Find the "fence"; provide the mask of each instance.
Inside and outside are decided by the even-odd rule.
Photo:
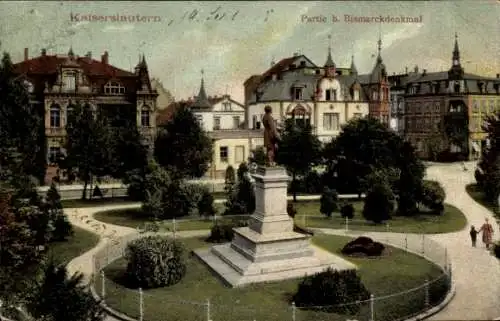
[[[177,299],[177,292],[168,297],[157,295],[155,290],[149,291],[126,289],[114,282],[109,282],[102,269],[109,264],[123,256],[128,242],[153,233],[146,233],[129,235],[119,239],[111,239],[109,244],[94,255],[94,276],[92,282],[95,290],[108,306],[116,307],[128,316],[136,320],[159,321],[169,320],[232,321],[272,320],[283,321],[333,320],[344,321],[348,319],[363,321],[392,321],[403,320],[419,314],[440,303],[446,296],[451,287],[452,271],[446,248],[424,234],[399,234],[393,233],[381,236],[374,232],[362,233],[379,241],[422,256],[438,265],[442,268],[442,274],[430,275],[424,284],[416,284],[412,289],[405,289],[396,293],[378,293],[360,301],[343,303],[333,306],[299,307],[292,303],[288,306],[265,305],[267,300],[258,299],[259,307],[245,306],[234,300],[232,295],[219,295],[211,298],[201,299],[204,293],[188,293],[197,299],[191,301]],[[169,222],[171,231],[181,233],[176,229],[183,224],[182,220]],[[343,235],[343,230],[335,233]]]

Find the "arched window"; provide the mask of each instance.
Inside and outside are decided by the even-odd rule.
[[[116,82],[109,82],[104,86],[104,90],[105,94],[123,94],[125,93],[125,89],[120,83]]]
[[[61,111],[60,106],[56,104],[52,104],[50,108],[50,127],[53,128],[59,128],[61,125]]]
[[[298,105],[292,110],[291,115],[292,119],[294,119],[296,124],[302,125],[309,124],[310,122],[310,116],[305,107]]]
[[[143,106],[141,109],[141,126],[146,127],[150,127],[150,110],[148,106]]]

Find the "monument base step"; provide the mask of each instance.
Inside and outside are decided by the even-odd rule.
[[[355,265],[341,258],[315,246],[311,246],[314,255],[300,258],[295,258],[271,261],[272,262],[253,262],[233,249],[229,243],[208,248],[200,249],[194,251],[195,255],[232,287],[238,287],[253,283],[277,281],[288,279],[301,278],[305,276],[321,272],[329,268],[339,270],[356,269]]]

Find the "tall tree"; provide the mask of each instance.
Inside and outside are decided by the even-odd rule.
[[[311,125],[307,123],[301,124],[296,123],[292,118],[285,121],[285,127],[278,148],[276,158],[276,162],[286,167],[286,169],[292,174],[292,191],[294,202],[296,202],[297,191],[296,190],[296,184],[297,176],[304,175],[310,171],[312,167],[320,162],[321,158],[321,143],[313,132],[313,129]]]
[[[106,120],[98,114],[94,113],[89,105],[84,105],[78,104],[74,106],[72,115],[68,120],[67,130],[66,153],[62,166],[72,171],[76,170],[78,178],[84,182],[84,186],[82,194],[82,199],[86,198],[87,187],[94,176],[101,177],[112,173],[111,169],[113,161],[112,144],[112,137],[110,128]]]
[[[44,207],[53,229],[51,237],[51,240],[56,241],[63,241],[69,236],[73,234],[73,230],[72,226],[64,212],[63,207],[61,203],[61,198],[57,189],[54,183],[52,183],[46,195]]]
[[[43,109],[36,109],[30,105],[28,92],[23,79],[15,75],[13,65],[9,54],[4,53],[0,66],[0,150],[11,148],[15,148],[19,154],[20,160],[20,165],[16,174],[21,176],[21,174],[36,177],[39,183],[42,183],[45,175],[46,160],[45,149],[45,139],[43,123]]]
[[[204,131],[192,112],[187,108],[181,108],[175,112],[171,121],[161,127],[155,143],[155,156],[159,164],[167,168],[175,168],[174,172],[182,177],[201,177],[207,172],[209,163],[212,161],[212,141]]]
[[[76,321],[100,321],[104,319],[104,311],[98,302],[96,302],[89,291],[83,281],[83,275],[78,273],[69,276],[65,266],[57,266],[50,262],[45,269],[42,278],[29,298],[28,309],[31,315],[37,319],[49,319],[52,321],[65,321],[69,320]]]
[[[483,179],[482,180],[481,187],[487,199],[493,202],[496,202],[500,192],[500,179],[499,181],[500,173],[500,112],[496,112],[498,114],[487,117],[483,129],[487,134],[488,143],[486,149],[483,151],[479,165]]]
[[[327,169],[325,180],[330,187],[335,187],[343,193],[351,193],[356,192],[359,194],[366,191],[367,186],[366,183],[367,176],[372,173],[375,169],[381,169],[396,166],[396,156],[403,142],[401,138],[376,119],[368,117],[369,118],[354,119],[348,122],[342,129],[342,133],[325,146],[325,151],[324,156],[326,161]]]
[[[116,127],[112,127],[112,143],[113,141],[112,150],[113,154],[112,157],[113,165],[111,169],[113,177],[121,179],[126,179],[127,174],[134,170],[144,168],[148,163],[148,148],[142,142],[141,134],[135,124],[130,124],[130,126]]]

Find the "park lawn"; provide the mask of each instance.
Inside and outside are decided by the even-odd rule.
[[[54,242],[49,245],[48,256],[53,258],[57,263],[61,264],[65,264],[69,263],[72,259],[77,257],[91,249],[96,246],[99,241],[99,237],[95,234],[86,230],[73,226],[74,232],[73,236],[70,236],[66,241]]]
[[[206,309],[204,303],[210,300],[211,319],[219,321],[248,320],[266,320],[287,321],[292,319],[290,299],[297,289],[300,279],[251,285],[241,288],[231,288],[226,286],[195,255],[189,254],[187,258],[187,274],[181,282],[170,287],[144,290],[144,320],[150,321],[177,320],[181,321],[206,320]],[[312,239],[315,244],[340,255],[357,265],[362,281],[368,289],[376,296],[399,292],[422,285],[426,279],[432,280],[443,274],[438,267],[422,258],[395,248],[388,247],[388,255],[377,258],[352,258],[341,255],[339,250],[352,238],[340,236],[318,235]],[[105,268],[106,280],[106,302],[109,306],[130,316],[137,318],[139,314],[138,294],[137,290],[126,288],[126,282],[123,276],[126,268],[126,259],[120,259]],[[375,301],[375,314],[378,320],[389,320],[414,313],[421,309],[424,301],[424,292],[420,290],[382,301]],[[297,309],[297,320],[310,321],[322,320],[343,321],[347,319],[367,320],[369,316],[369,307],[365,304],[355,316],[351,316],[315,311]],[[211,246],[201,238],[181,239],[188,250]],[[101,282],[96,282],[96,290],[101,293]]]
[[[81,199],[77,199],[61,200],[61,205],[62,203],[63,208],[80,208],[95,207],[102,206],[117,205],[140,204],[139,202],[132,201],[125,197],[115,197],[113,198],[96,198],[83,200]]]
[[[420,215],[412,217],[395,216],[385,224],[376,224],[366,221],[362,216],[363,201],[353,201],[352,203],[355,209],[355,216],[353,220],[349,220],[348,227],[350,230],[413,233],[424,233],[428,234],[453,232],[462,230],[466,225],[466,219],[462,212],[452,205],[445,204],[445,212],[441,215],[435,215],[430,213],[424,212]],[[293,203],[297,213],[295,219],[296,225],[305,226],[311,228],[324,228],[345,229],[345,219],[341,218],[339,213],[333,213],[332,218],[327,218],[319,212],[320,205],[318,201],[301,201]],[[140,215],[140,209],[128,209],[124,210],[115,210],[100,212],[95,215],[95,219],[106,223],[126,226],[136,228],[146,222],[150,222],[149,218],[145,218]],[[214,223],[213,219],[207,219],[196,216],[176,219],[176,231],[197,230],[210,229]],[[160,223],[162,230],[173,230],[173,223],[170,220]],[[229,216],[217,216],[218,223],[226,222],[233,219]],[[225,205],[221,204],[215,204],[220,214],[223,210]]]
[[[488,209],[499,219],[500,219],[500,212],[498,207],[495,203],[488,200],[487,200],[477,184],[470,184],[466,186],[466,190],[470,197],[474,199],[474,201],[475,201]]]
[[[449,204],[445,204],[445,212],[441,215],[436,215],[423,210],[421,214],[413,217],[393,216],[392,219],[382,224],[375,224],[364,219],[362,215],[363,201],[353,201],[355,212],[354,218],[348,222],[348,228],[352,230],[367,231],[410,233],[424,233],[428,234],[453,232],[462,230],[466,226],[467,222],[466,218],[462,212],[457,208]],[[295,219],[296,224],[310,228],[323,228],[344,229],[346,226],[346,220],[340,216],[340,213],[333,213],[332,217],[328,218],[319,212],[320,207],[319,202],[312,201],[294,203],[297,213]]]

